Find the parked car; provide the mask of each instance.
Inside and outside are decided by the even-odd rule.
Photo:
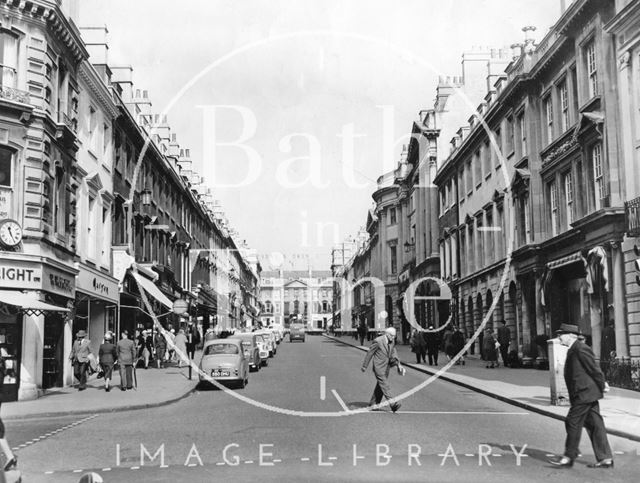
[[[209,378],[222,382],[234,382],[238,384],[240,388],[244,388],[248,382],[249,366],[249,362],[245,355],[241,340],[233,338],[225,338],[206,341],[203,348],[203,354],[200,363],[200,383],[210,382]]]
[[[289,342],[291,342],[294,340],[300,340],[305,343],[306,336],[305,325],[303,324],[296,323],[290,325]]]
[[[267,347],[269,351],[269,357],[273,357],[276,353],[277,349],[277,344],[273,332],[266,329],[257,332],[257,333],[263,335],[267,343]]]
[[[277,342],[281,342],[284,338],[284,333],[285,333],[283,325],[275,323],[269,326],[269,328],[273,330],[276,335],[278,339]]]
[[[269,342],[267,336],[259,333],[253,333],[256,335],[256,339],[259,350],[260,359],[263,366],[267,366],[269,357]]]
[[[249,367],[254,370],[259,371],[262,364],[260,354],[260,350],[258,346],[258,336],[254,333],[236,333],[230,338],[240,340],[243,348],[245,357],[248,359]]]

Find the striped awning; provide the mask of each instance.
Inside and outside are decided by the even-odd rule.
[[[585,261],[580,252],[574,253],[561,258],[551,261],[546,264],[547,268],[551,270],[564,266],[574,263],[581,262],[584,266]]]

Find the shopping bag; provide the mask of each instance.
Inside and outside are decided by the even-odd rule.
[[[89,372],[90,374],[94,374],[98,369],[98,363],[96,358],[95,355],[90,353],[88,356],[88,360],[89,364],[88,363]]]

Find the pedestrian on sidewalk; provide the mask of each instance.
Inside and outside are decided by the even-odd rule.
[[[187,353],[190,361],[194,359],[195,351],[201,340],[200,334],[197,328],[194,324],[193,321],[189,321],[186,333],[187,341],[186,345]]]
[[[169,341],[166,342],[170,342],[172,343],[168,344],[167,359],[169,362],[174,363],[175,361],[175,349],[173,348],[175,343],[175,336],[176,338],[175,330],[174,328],[170,328],[168,332]]]
[[[12,451],[8,442],[5,438],[5,425],[0,417],[0,449],[6,458],[6,462],[2,472],[9,471],[17,466],[17,458]],[[6,371],[6,364],[4,359],[0,356],[0,397],[3,393],[3,388]],[[2,402],[0,398],[0,403]]]
[[[180,329],[178,333],[175,337],[175,344],[176,354],[178,361],[179,367],[182,367],[183,362],[183,358],[187,358],[187,340],[184,329]]]
[[[116,347],[113,343],[113,337],[111,332],[107,332],[104,337],[104,341],[99,348],[99,362],[102,368],[105,385],[105,391],[110,392],[110,382],[112,378],[113,367],[117,358],[117,354]]]
[[[365,357],[361,370],[365,372],[370,362],[373,360],[373,372],[376,378],[376,385],[370,401],[369,406],[380,405],[383,395],[388,401],[392,399],[389,386],[388,379],[391,367],[397,367],[398,373],[404,376],[405,370],[399,360],[395,343],[396,329],[392,327],[388,327],[385,331],[385,333],[374,340]],[[390,408],[394,413],[399,410],[401,404],[397,402],[390,405]]]
[[[145,370],[148,369],[150,359],[152,355],[153,347],[153,339],[150,330],[142,330],[142,350],[141,352]]]
[[[510,329],[506,325],[506,321],[502,319],[501,325],[498,329],[497,334],[497,339],[501,347],[499,348],[504,367],[508,367],[509,355],[509,348],[511,337]]]
[[[461,354],[456,364],[460,364],[465,365],[465,355],[466,354],[462,353],[464,346],[465,342],[463,333],[460,331],[459,327],[454,327],[453,333],[451,337],[451,342],[453,350],[454,356],[457,354]]]
[[[157,369],[164,368],[164,361],[166,349],[166,340],[164,335],[160,331],[156,331],[154,338],[154,345],[155,359],[157,363]]]
[[[90,344],[90,340],[86,338],[87,333],[83,330],[80,330],[76,335],[76,340],[73,344],[71,353],[69,358],[73,364],[74,370],[74,376],[79,382],[78,390],[82,391],[86,389],[86,383],[89,364],[89,355],[92,354]]]
[[[367,336],[368,331],[367,327],[364,323],[360,323],[358,327],[357,332],[360,341],[360,345],[362,346],[364,345],[364,341]]]
[[[125,329],[121,334],[121,339],[118,343],[116,349],[117,358],[119,366],[120,382],[120,387],[122,391],[133,388],[133,366],[137,359],[136,348],[134,342],[128,338],[128,333]]]
[[[426,343],[421,331],[416,330],[418,329],[413,329],[410,340],[411,351],[415,353],[416,357],[416,364],[421,362],[426,363]]]
[[[578,338],[580,331],[576,325],[566,324],[561,324],[560,329],[555,332],[561,344],[568,347],[567,355],[564,368],[564,378],[568,391],[571,406],[565,420],[566,436],[564,455],[562,457],[550,459],[551,464],[562,467],[571,467],[579,452],[579,443],[583,427],[587,429],[597,462],[587,466],[591,468],[613,468],[614,464],[603,419],[600,413],[599,402],[605,391],[605,378],[596,360],[592,349]]]
[[[455,357],[456,352],[454,348],[453,343],[452,337],[453,335],[453,331],[449,325],[445,330],[443,336],[443,346],[445,354],[447,358],[447,361],[451,361],[453,357]]]
[[[484,352],[486,359],[486,368],[493,368],[497,367],[498,362],[497,361],[497,346],[496,348],[497,341],[494,335],[492,330],[488,328],[485,331],[485,335],[483,341],[484,348]]]
[[[429,363],[429,365],[433,365],[438,366],[439,339],[439,334],[435,331],[433,326],[429,326],[427,330],[424,335]]]

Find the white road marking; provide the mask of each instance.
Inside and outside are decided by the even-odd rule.
[[[54,471],[47,471],[43,473],[49,475],[54,473]]]
[[[300,459],[302,460],[300,461],[304,461],[306,462],[310,461],[310,458],[306,457],[304,457]]]
[[[474,454],[465,454],[465,456],[470,457],[474,457]]]
[[[109,468],[103,468],[102,471],[106,472],[111,471],[111,470],[110,466]]]
[[[78,473],[82,472],[82,469],[77,469],[72,471],[74,472],[72,473]]]
[[[251,460],[247,460],[249,461],[246,461],[243,463],[248,464],[252,464],[255,462]]]
[[[328,460],[337,460],[338,458],[334,456],[330,457],[328,457]]]
[[[553,454],[547,454],[544,456],[549,457],[553,457],[557,455]]]
[[[280,459],[273,459],[273,462],[276,463],[280,463],[283,461]]]
[[[321,376],[320,379],[320,398],[323,402],[326,398],[326,378],[325,376]]]
[[[138,466],[133,466],[129,469],[133,470],[137,470],[141,468]]]
[[[526,412],[498,412],[490,411],[486,412],[480,411],[415,411],[409,410],[407,411],[397,411],[396,414],[431,414],[454,415],[530,415]]]
[[[342,399],[338,394],[335,389],[332,389],[332,392],[334,396],[337,400],[345,412],[350,412],[350,410]]]
[[[623,451],[614,451],[614,454],[620,455],[624,455],[626,453]]]
[[[217,462],[216,465],[218,466],[222,466],[226,463],[222,462]]]

